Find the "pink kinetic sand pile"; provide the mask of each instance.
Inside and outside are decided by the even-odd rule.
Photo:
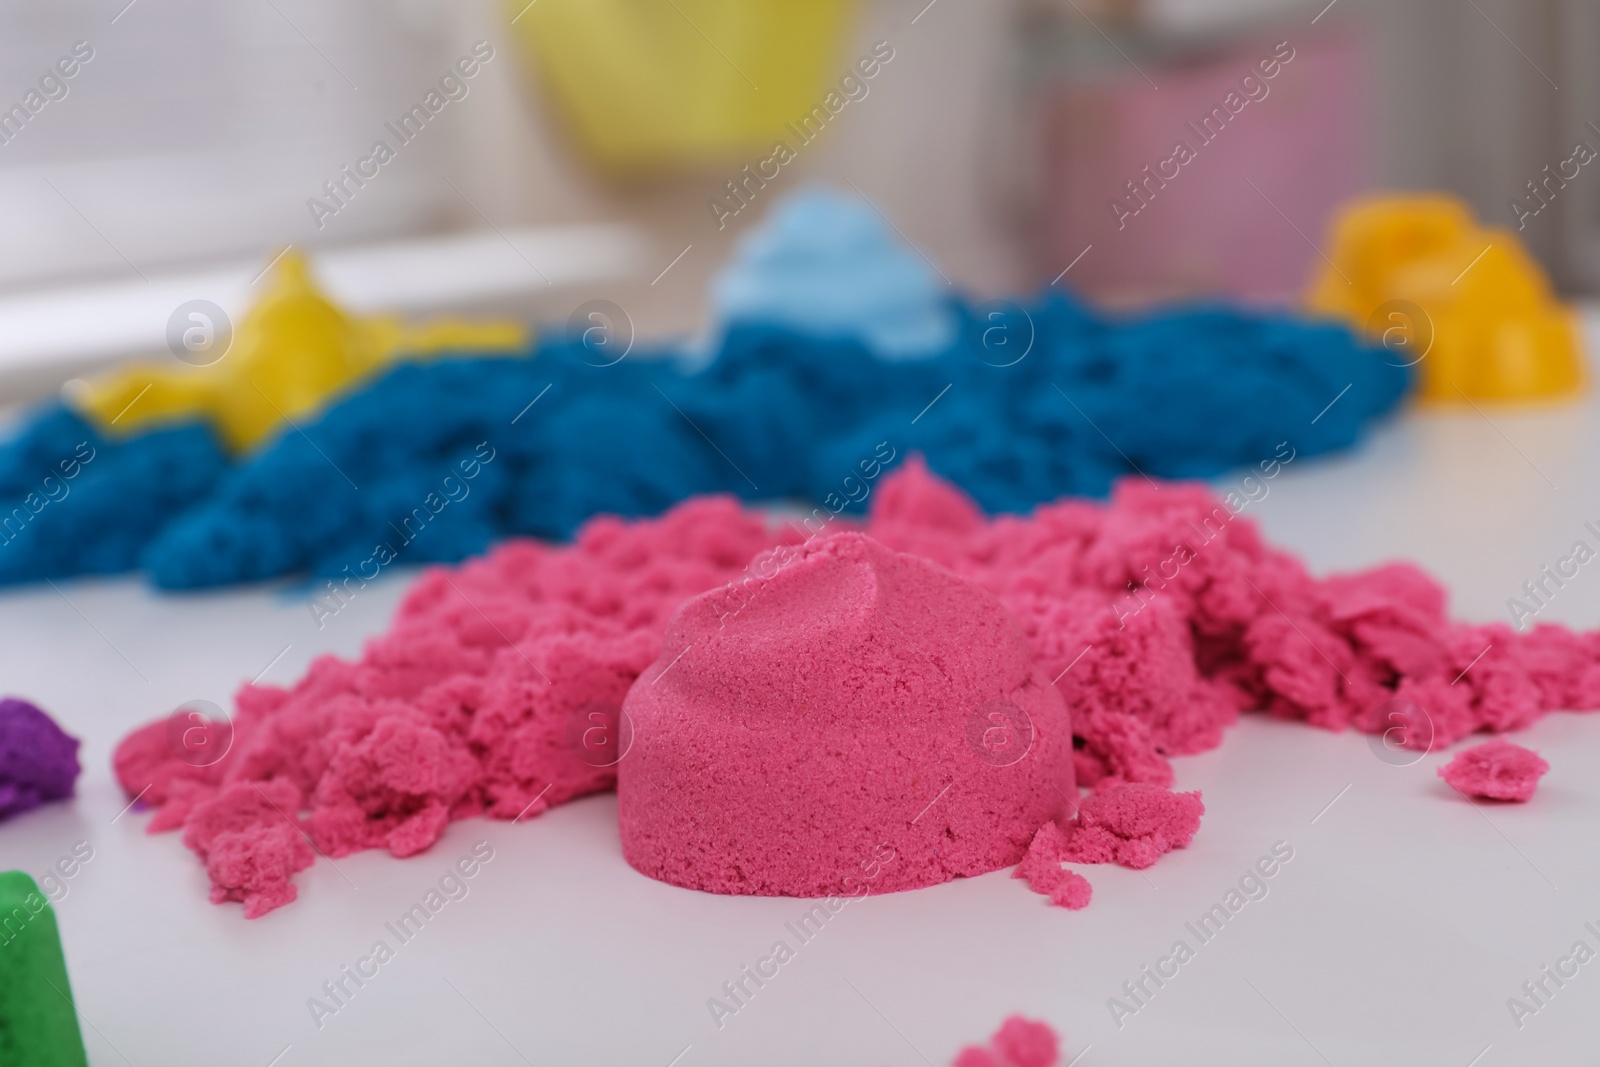
[[[393,629],[353,663],[323,657],[292,690],[246,686],[239,695],[233,749],[216,765],[192,768],[167,750],[162,722],[129,736],[116,753],[120,783],[159,809],[151,829],[185,826],[186,839],[206,860],[219,898],[243,899],[252,915],[294,898],[288,876],[305,858],[286,843],[291,820],[332,857],[379,846],[404,857],[429,847],[450,819],[481,815],[510,820],[613,785],[622,759],[624,837],[630,858],[650,873],[724,891],[826,891],[870,856],[832,847],[795,857],[831,833],[896,849],[881,884],[910,885],[1021,858],[1040,823],[1078,799],[1062,767],[1063,803],[981,784],[989,770],[1042,774],[1057,759],[1054,700],[1034,691],[1041,677],[1062,696],[1074,738],[1075,781],[1093,791],[1048,850],[1049,863],[1114,861],[1140,867],[1193,836],[1200,799],[1172,793],[1171,756],[1212,749],[1245,708],[1328,728],[1381,732],[1404,720],[1409,743],[1447,746],[1475,732],[1518,730],[1552,709],[1600,707],[1600,647],[1594,634],[1450,622],[1443,588],[1406,563],[1318,580],[1202,486],[1126,480],[1108,503],[1071,500],[992,520],[914,460],[879,484],[866,532],[884,548],[922,558],[965,583],[856,539],[814,542],[794,523],[778,526],[726,499],[700,499],[651,522],[591,521],[568,548],[514,540],[461,567],[430,569],[408,595]],[[1029,725],[1007,707],[979,711],[963,734],[954,723],[990,692],[1043,718]],[[664,645],[667,620],[689,597],[728,585],[687,613]],[[1033,661],[1021,654],[984,589],[1020,625]],[[1084,896],[1046,871],[1039,888],[1067,903]],[[270,781],[286,800],[272,807],[239,799]],[[968,806],[987,796],[1012,807],[980,818]],[[831,534],[845,524],[820,510],[806,527]],[[864,653],[891,679],[837,662]],[[616,711],[633,682],[638,724]],[[690,853],[721,848],[756,869]],[[922,720],[905,710],[916,693],[931,701]],[[748,832],[736,828],[738,812],[760,817]],[[693,737],[715,748],[689,758]],[[676,803],[639,807],[644,795]]]
[[[1519,802],[1525,802],[1531,798],[1540,779],[1549,769],[1549,764],[1535,752],[1501,739],[1497,738],[1459,752],[1449,764],[1437,771],[1448,784],[1467,796]]]
[[[969,1046],[962,1050],[953,1063],[953,1067],[1056,1067],[1059,1057],[1057,1035],[1048,1024],[1027,1019],[1019,1014],[1007,1018],[986,1046]]]
[[[171,748],[166,720],[149,724],[124,739],[115,753],[115,770],[123,787],[158,809],[149,830],[185,827],[185,841],[207,861],[215,899],[241,899],[252,917],[296,898],[289,874],[309,864],[300,828],[332,858],[369,848],[386,848],[399,858],[421,852],[439,838],[449,820],[482,815],[504,819],[526,818],[579,796],[614,787],[618,754],[617,710],[632,680],[657,656],[667,617],[690,596],[731,581],[755,553],[778,540],[760,517],[723,498],[687,502],[659,520],[629,524],[609,518],[590,521],[572,546],[554,549],[531,541],[507,542],[484,559],[426,572],[406,595],[390,633],[369,642],[358,663],[322,656],[293,689],[246,685],[238,694],[232,746],[223,760],[194,767]],[[278,790],[276,807],[250,800],[266,782]]]

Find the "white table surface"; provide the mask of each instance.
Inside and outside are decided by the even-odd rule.
[[[206,876],[175,834],[147,836],[110,776],[110,752],[123,732],[194,697],[225,703],[242,678],[289,683],[321,652],[351,655],[384,625],[411,574],[378,581],[319,633],[300,590],[273,587],[182,597],[156,596],[133,580],[64,583],[0,595],[0,689],[35,700],[84,741],[79,798],[0,825],[0,865],[40,873],[82,839],[96,850],[57,908],[92,1064],[142,1067],[393,1064],[942,1065],[1014,1010],[1050,1021],[1078,1064],[1477,1065],[1595,1063],[1600,962],[1591,962],[1518,1030],[1505,1001],[1581,938],[1599,951],[1600,850],[1600,718],[1560,713],[1516,738],[1543,752],[1553,768],[1530,805],[1475,807],[1435,776],[1441,753],[1400,768],[1377,759],[1365,738],[1247,717],[1215,752],[1177,760],[1178,787],[1203,790],[1208,810],[1194,845],[1145,872],[1084,866],[1096,899],[1078,914],[1051,908],[1004,872],[851,904],[719,1031],[705,1002],[768,950],[805,908],[793,899],[723,898],[662,885],[633,872],[620,857],[613,796],[592,797],[523,823],[457,822],[428,854],[402,862],[372,851],[300,873],[300,901],[256,921],[206,902]],[[1508,619],[1505,600],[1600,518],[1600,401],[1594,397],[1534,412],[1410,411],[1350,455],[1295,461],[1250,510],[1273,540],[1304,555],[1318,573],[1409,557],[1443,579],[1465,619]],[[450,905],[319,1030],[306,1003],[343,964],[352,964],[473,842],[488,839],[496,851],[463,900]],[[1250,904],[1119,1030],[1106,1002],[1181,937],[1276,840],[1295,849],[1263,900]],[[1594,627],[1600,619],[1600,570],[1585,569],[1539,617]]]

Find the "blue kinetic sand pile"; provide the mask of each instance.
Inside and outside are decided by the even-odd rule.
[[[921,451],[933,470],[966,489],[988,511],[1021,511],[1068,494],[1102,496],[1119,476],[1199,478],[1270,459],[1285,440],[1302,456],[1347,447],[1404,396],[1412,377],[1340,326],[1210,304],[1126,317],[1104,316],[1054,289],[1032,302],[969,305],[912,264],[898,239],[872,216],[852,207],[814,196],[778,209],[771,227],[750,237],[715,288],[724,317],[709,364],[692,370],[678,349],[636,350],[620,361],[577,340],[545,340],[531,358],[461,358],[397,366],[230,467],[212,437],[199,426],[179,426],[112,443],[60,407],[38,412],[0,452],[0,518],[10,515],[17,531],[0,536],[0,581],[144,568],[162,588],[198,588],[296,573],[371,578],[388,565],[459,560],[510,534],[563,539],[594,514],[651,515],[699,493],[728,492],[752,501],[849,499],[857,482],[845,480],[886,441],[899,456]],[[841,249],[881,267],[864,275],[829,269]],[[877,274],[887,280],[871,300],[862,295]],[[70,480],[60,462],[78,459]]]
[[[139,566],[139,558],[151,540],[183,512],[212,491],[229,466],[210,428],[196,424],[163,428],[121,441],[110,441],[83,418],[55,403],[34,412],[11,438],[0,445],[0,583],[130,571]]]

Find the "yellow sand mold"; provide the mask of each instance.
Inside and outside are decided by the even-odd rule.
[[[274,433],[282,423],[311,416],[331,400],[381,368],[401,359],[426,359],[457,350],[474,354],[521,353],[528,348],[529,330],[513,321],[470,322],[445,318],[414,327],[393,316],[357,318],[348,315],[315,288],[305,258],[292,251],[278,259],[268,290],[244,318],[223,357],[208,366],[187,367],[170,361],[132,363],[74,386],[68,393],[69,403],[109,435],[131,435],[163,422],[209,420],[229,449],[247,452]]]
[[[1557,300],[1543,271],[1508,228],[1480,226],[1465,203],[1447,195],[1374,196],[1348,205],[1334,222],[1328,264],[1313,283],[1307,302],[1312,310],[1338,316],[1382,342],[1397,362],[1417,364],[1420,397],[1437,400],[1533,400],[1563,397],[1578,392],[1584,383],[1581,335],[1576,314]]]

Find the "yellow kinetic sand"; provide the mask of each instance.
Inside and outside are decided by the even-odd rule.
[[[1438,400],[1531,400],[1557,398],[1580,392],[1584,382],[1580,327],[1575,313],[1557,300],[1543,271],[1508,228],[1479,226],[1465,203],[1445,195],[1380,196],[1354,202],[1334,221],[1330,263],[1313,284],[1307,302],[1312,310],[1337,316],[1382,341],[1398,360],[1417,365],[1421,397]]]
[[[745,152],[769,150],[787,122],[795,121],[821,102],[841,58],[840,48],[852,0],[537,0],[506,0],[511,26],[582,144],[604,167],[623,172],[720,160]]]
[[[304,258],[293,252],[281,256],[267,291],[245,317],[224,356],[208,366],[188,367],[174,361],[133,363],[73,387],[68,402],[109,435],[131,435],[158,423],[198,420],[210,421],[228,447],[239,453],[254,448],[285,422],[311,415],[376,370],[401,359],[428,358],[444,352],[519,353],[526,350],[530,333],[521,323],[440,320],[414,327],[395,317],[352,318],[316,289]]]

